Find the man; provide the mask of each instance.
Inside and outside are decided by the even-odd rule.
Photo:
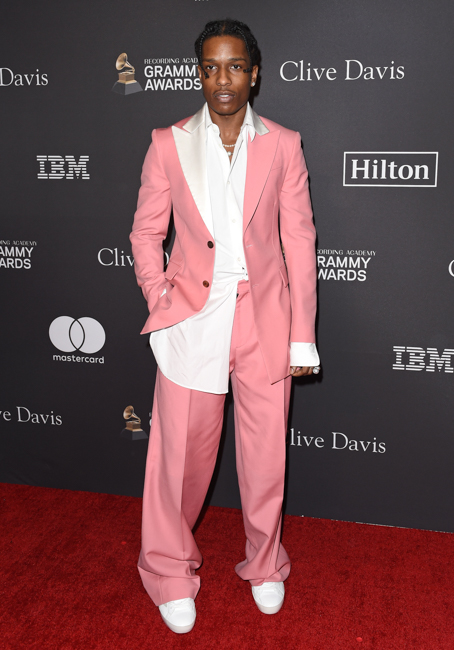
[[[299,135],[255,114],[248,102],[250,90],[258,80],[258,46],[247,25],[228,19],[208,23],[195,43],[199,74],[206,103],[195,115],[167,128],[153,131],[151,145],[144,162],[141,186],[131,239],[137,278],[151,311],[142,333],[150,333],[150,342],[158,364],[143,500],[142,548],[138,565],[144,586],[170,629],[180,634],[192,630],[196,617],[194,601],[201,582],[195,572],[202,560],[191,531],[200,512],[214,469],[222,425],[224,401],[230,376],[234,396],[237,468],[246,536],[246,559],[235,567],[238,575],[252,584],[252,595],[260,611],[271,615],[281,609],[290,561],[280,541],[285,465],[285,442],[291,378],[310,374],[319,361],[315,343],[316,283],[315,238],[305,164]],[[162,243],[166,236],[172,207],[176,234],[170,260],[164,272]]]

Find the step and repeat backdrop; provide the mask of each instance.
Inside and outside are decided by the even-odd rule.
[[[131,1],[81,0],[76,3],[7,1],[1,11],[0,108],[2,112],[0,274],[2,297],[2,387],[0,397],[0,481],[139,496],[142,489],[156,367],[147,339],[139,335],[148,310],[135,280],[129,238],[143,163],[153,128],[167,126],[194,113],[203,103],[192,44],[208,20],[229,16],[248,23],[258,40],[262,55],[260,79],[251,102],[257,113],[300,132],[307,161],[316,226],[319,294],[318,343],[323,369],[319,377],[294,381],[289,427],[286,513],[453,532],[454,382],[454,278],[453,5],[447,0],[347,0],[255,0],[201,0]],[[234,461],[233,406],[229,397],[220,458],[209,494],[210,504],[240,507]],[[165,252],[173,246],[170,231]]]

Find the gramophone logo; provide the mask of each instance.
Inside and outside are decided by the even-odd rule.
[[[116,68],[119,72],[118,77],[118,81],[113,85],[112,91],[123,95],[129,95],[143,90],[141,86],[137,80],[135,80],[135,69],[128,61],[126,53],[123,53],[118,56],[116,63]]]
[[[141,420],[134,412],[134,406],[127,406],[123,413],[123,416],[126,422],[126,426],[122,431],[120,435],[122,437],[132,441],[136,440],[147,439],[148,437],[141,427]]]

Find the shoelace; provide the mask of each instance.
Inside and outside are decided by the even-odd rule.
[[[183,609],[186,609],[188,604],[191,602],[191,598],[185,598],[178,601],[171,601],[168,603],[167,612],[169,616],[173,615],[176,611]]]
[[[282,588],[280,584],[276,582],[267,582],[262,584],[259,588],[262,592],[267,592],[269,591],[278,593],[280,596],[282,593]]]
[[[282,585],[276,582],[266,582],[259,586],[253,588],[253,592],[254,598],[258,600],[258,602],[263,603],[262,599],[267,595],[272,594],[278,595],[280,599],[283,597],[283,592]]]

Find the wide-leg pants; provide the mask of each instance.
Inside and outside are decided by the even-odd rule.
[[[202,557],[192,534],[192,529],[201,510],[214,470],[222,427],[225,395],[202,392],[182,387],[170,381],[158,370],[155,389],[143,498],[142,545],[138,566],[144,587],[156,605],[187,597],[195,598],[200,587],[200,579],[195,572],[201,565]],[[257,586],[264,582],[286,580],[290,570],[290,560],[280,541],[285,468],[285,445],[291,377],[270,385],[257,337],[248,282],[239,282],[230,353],[230,370],[234,400],[236,461],[246,539],[245,559],[234,568],[239,576]]]

